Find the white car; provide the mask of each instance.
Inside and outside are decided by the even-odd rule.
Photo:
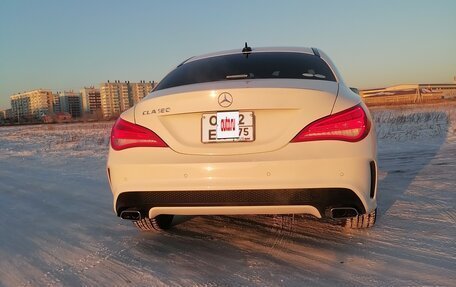
[[[133,221],[140,230],[160,230],[170,228],[174,215],[294,214],[309,214],[319,218],[333,218],[353,228],[363,228],[375,225],[377,191],[376,136],[369,112],[359,97],[348,88],[330,58],[320,50],[313,48],[251,48],[246,45],[243,49],[219,52],[190,58],[171,71],[146,98],[120,116],[112,129],[107,171],[114,200],[114,210],[121,218]]]

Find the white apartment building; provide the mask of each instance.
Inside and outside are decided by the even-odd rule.
[[[147,82],[145,81],[141,81],[138,83],[132,83],[130,84],[132,100],[134,105],[140,101],[152,91],[156,84],[152,81]]]
[[[53,110],[53,96],[51,91],[46,89],[39,89],[15,94],[10,97],[11,103],[12,115],[14,118],[33,117],[40,117],[43,115],[51,113]]]
[[[139,83],[131,83],[127,81],[123,82],[115,80],[117,81],[104,83],[100,84],[101,109],[104,117],[106,118],[115,117],[119,115],[124,111],[131,107],[149,93],[151,92],[155,84],[156,83],[142,81]]]
[[[101,111],[101,98],[100,89],[95,88],[93,86],[89,87],[84,87],[84,88],[80,90],[80,92],[82,100],[82,109],[83,113],[96,113],[97,111]]]

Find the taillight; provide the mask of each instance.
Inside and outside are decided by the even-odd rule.
[[[150,130],[146,128],[132,123],[119,118],[115,123],[112,129],[111,134],[111,145],[114,150],[121,150],[134,147],[167,147],[167,145],[160,137]]]
[[[360,105],[358,105],[335,114],[317,120],[307,126],[296,135],[291,142],[317,141],[318,140],[336,140],[352,142],[356,142],[362,140],[368,135],[370,128],[370,122],[364,110]]]

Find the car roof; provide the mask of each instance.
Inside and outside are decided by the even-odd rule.
[[[313,50],[311,49],[313,48],[301,47],[257,47],[253,48],[252,46],[252,51],[248,53],[269,52],[289,52],[304,53],[308,54],[315,55]],[[183,64],[207,58],[220,56],[227,55],[242,53],[242,48],[244,47],[241,47],[241,48],[210,53],[192,57],[188,59],[181,64]]]

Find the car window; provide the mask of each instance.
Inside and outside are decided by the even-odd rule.
[[[258,53],[242,54],[243,53],[212,57],[189,62],[179,66],[168,74],[159,84],[155,90],[159,90],[184,85],[199,83],[218,81],[226,81],[242,79],[269,79],[273,78],[290,79],[306,79],[330,81],[336,81],[335,77],[328,65],[318,56],[301,53],[283,52],[256,52]]]

